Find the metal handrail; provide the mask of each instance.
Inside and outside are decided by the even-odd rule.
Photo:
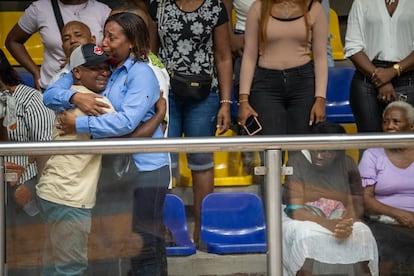
[[[74,154],[103,154],[149,152],[209,152],[224,151],[228,152],[241,151],[265,151],[266,169],[266,212],[268,244],[267,265],[268,275],[282,275],[282,251],[281,214],[281,185],[280,181],[281,167],[281,150],[322,149],[359,149],[373,147],[397,148],[414,146],[414,133],[375,133],[374,134],[328,135],[292,135],[248,137],[244,136],[221,137],[185,138],[147,139],[110,139],[79,141],[21,142],[5,142],[0,144],[0,183],[4,183],[4,156],[11,155],[41,155]],[[4,249],[6,245],[5,232],[4,204],[0,204],[0,236],[4,237],[0,241],[0,247]],[[0,250],[0,275],[5,275],[5,250]],[[4,187],[0,192],[0,198],[5,198]]]
[[[9,155],[32,155],[75,154],[104,154],[125,153],[148,152],[206,152],[223,151],[227,152],[248,151],[262,151],[272,149],[294,150],[309,149],[351,149],[375,147],[393,148],[398,147],[414,146],[414,134],[410,133],[375,133],[373,134],[314,135],[291,135],[269,136],[257,136],[253,137],[243,136],[210,137],[188,138],[170,138],[148,139],[139,138],[133,139],[127,139],[117,138],[93,140],[81,141],[59,141],[37,142],[4,142],[0,143],[0,156]]]

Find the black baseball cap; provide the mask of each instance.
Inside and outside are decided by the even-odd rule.
[[[87,44],[81,45],[76,48],[72,53],[70,57],[70,61],[69,65],[71,70],[76,67],[83,65],[84,66],[89,66],[98,64],[107,61],[109,58],[104,52],[102,48],[100,46],[93,43],[89,43]]]

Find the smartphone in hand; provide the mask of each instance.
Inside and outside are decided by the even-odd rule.
[[[256,116],[251,115],[246,121],[245,125],[243,126],[246,132],[249,136],[252,136],[262,130],[262,127]]]

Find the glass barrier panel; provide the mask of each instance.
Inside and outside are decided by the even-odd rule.
[[[264,152],[211,152],[214,166],[211,170],[214,186],[206,189],[193,184],[194,174],[190,171],[186,152],[179,152],[177,164],[173,162],[171,183],[169,179],[170,167],[162,168],[155,173],[138,171],[129,155],[103,155],[100,171],[94,169],[93,161],[78,169],[85,174],[73,174],[73,165],[83,163],[77,155],[73,162],[58,168],[57,163],[49,164],[38,183],[35,178],[17,184],[11,173],[7,173],[6,239],[7,275],[41,275],[42,271],[77,271],[86,275],[141,275],[146,272],[174,275],[267,275],[268,230],[267,225],[270,218],[266,217],[266,177],[253,173],[264,171],[257,168],[267,165]],[[399,252],[390,257],[392,274],[408,275],[414,273],[410,250],[413,239],[413,232],[398,215],[373,214],[365,205],[363,194],[368,192],[372,199],[397,209],[397,214],[412,214],[409,197],[399,185],[389,186],[400,199],[387,201],[376,186],[383,185],[380,174],[376,183],[368,180],[375,177],[369,169],[378,165],[374,161],[390,162],[383,172],[395,170],[398,165],[388,158],[389,154],[398,154],[401,150],[368,149],[330,150],[304,150],[298,151],[282,151],[282,170],[281,181],[283,265],[284,275],[294,275],[300,271],[309,274],[379,275],[379,258],[387,258],[387,252]],[[409,175],[410,164],[397,175],[402,183]],[[199,178],[205,184],[210,179],[208,173]]]

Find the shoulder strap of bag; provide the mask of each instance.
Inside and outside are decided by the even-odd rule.
[[[162,48],[164,48],[164,33],[162,29],[162,21],[164,16],[166,0],[159,0],[158,5],[157,12],[157,16],[158,32],[159,38]]]
[[[55,17],[60,31],[61,33],[64,25],[60,9],[59,8],[57,0],[51,0],[52,5]]]

